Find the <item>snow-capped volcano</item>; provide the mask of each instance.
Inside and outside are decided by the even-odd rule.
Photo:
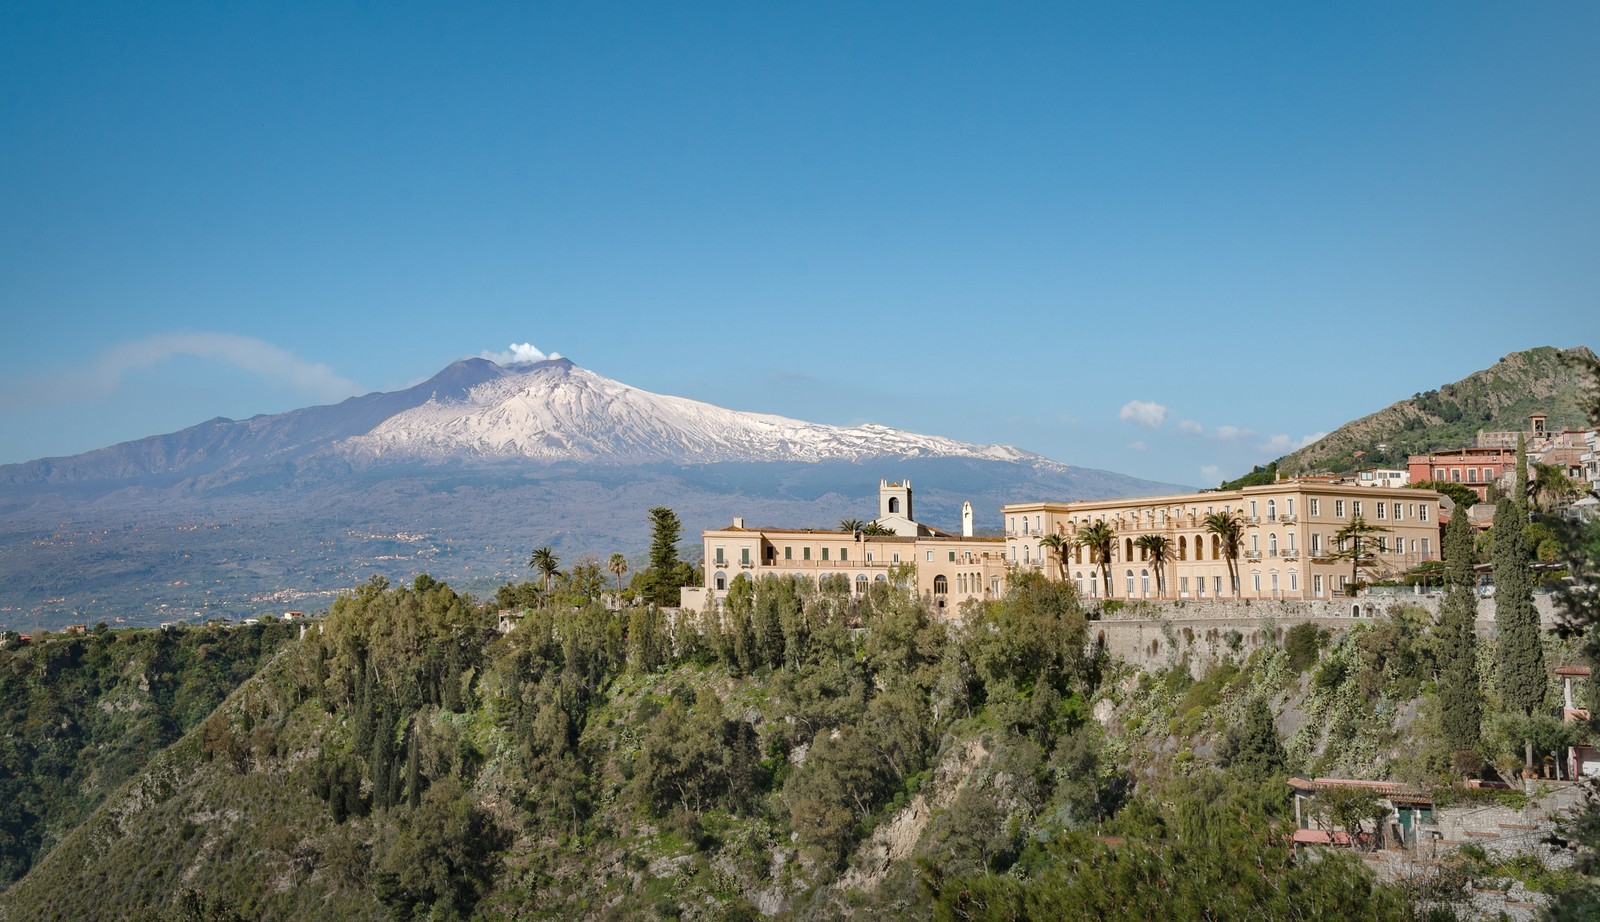
[[[736,461],[858,461],[870,458],[967,458],[1062,467],[1054,461],[1007,446],[984,446],[869,424],[852,427],[829,426],[768,414],[737,411],[690,399],[651,393],[602,376],[562,359],[512,366],[461,394],[438,396],[389,417],[366,434],[341,441],[334,450],[352,460],[373,461],[519,458],[539,462],[571,461],[621,465],[657,463],[691,464]]]

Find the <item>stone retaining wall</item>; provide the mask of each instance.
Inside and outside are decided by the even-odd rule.
[[[1190,668],[1198,674],[1230,654],[1244,657],[1267,643],[1281,643],[1289,627],[1302,623],[1314,623],[1337,632],[1402,607],[1421,607],[1436,617],[1441,599],[1439,595],[1397,595],[1317,600],[1217,600],[1213,601],[1153,600],[1130,603],[1112,611],[1100,611],[1098,620],[1089,622],[1090,642],[1131,664],[1145,668],[1163,668],[1188,658]],[[1477,624],[1479,634],[1494,634],[1494,599],[1480,599]],[[1551,629],[1557,621],[1552,597],[1544,593],[1534,597],[1544,628]]]

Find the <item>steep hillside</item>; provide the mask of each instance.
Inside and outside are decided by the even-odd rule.
[[[204,627],[175,631],[115,631],[99,629],[80,636],[57,635],[0,650],[0,796],[0,888],[10,885],[154,755],[192,729],[294,633],[292,625],[263,625],[232,629]]]
[[[1403,465],[1409,454],[1472,445],[1479,430],[1524,430],[1529,414],[1546,413],[1553,428],[1583,425],[1582,390],[1577,369],[1562,358],[1566,352],[1593,356],[1589,348],[1580,345],[1568,351],[1546,346],[1509,354],[1489,368],[1405,400],[1344,425],[1318,441],[1278,460],[1278,468],[1286,473],[1327,470],[1344,472],[1356,466],[1354,452],[1362,451],[1361,465]]]
[[[320,632],[292,646],[187,736],[152,761],[0,900],[0,919],[383,918],[1100,918],[1404,918],[1411,909],[1402,891],[1378,884],[1352,855],[1301,864],[1290,859],[1285,768],[1377,765],[1372,744],[1395,740],[1393,705],[1419,689],[1419,639],[1374,627],[1333,645],[1314,634],[1227,665],[1197,683],[1182,664],[1146,675],[1082,657],[1087,626],[1069,588],[1021,577],[1010,597],[951,628],[931,621],[917,602],[885,585],[861,602],[830,580],[819,589],[773,579],[734,594],[725,623],[689,618],[670,626],[652,611],[534,610],[505,638],[493,633],[493,615],[437,584],[397,590],[374,584],[339,603]],[[1299,697],[1318,700],[1285,745],[1252,708]]]

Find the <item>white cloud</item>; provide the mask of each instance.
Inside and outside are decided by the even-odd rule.
[[[501,365],[536,362],[559,359],[563,357],[558,351],[546,354],[530,343],[510,343],[506,351],[497,352],[486,350],[480,353],[478,357],[490,360]]]
[[[1222,425],[1215,428],[1215,434],[1217,438],[1225,440],[1233,440],[1247,438],[1254,435],[1254,431],[1246,428],[1237,427],[1229,425]]]
[[[309,361],[268,342],[253,337],[219,332],[163,333],[116,345],[90,360],[86,367],[25,384],[28,399],[47,404],[104,397],[116,391],[128,373],[157,366],[182,355],[210,360],[288,384],[309,398],[330,403],[363,392],[361,387],[333,371],[328,365]]]
[[[1134,400],[1123,405],[1119,412],[1119,418],[1147,428],[1158,428],[1163,424],[1168,412],[1166,407],[1154,402]]]
[[[1148,446],[1143,440],[1137,440],[1136,441],[1129,443],[1126,447],[1131,450],[1138,451],[1146,451]]]
[[[1260,446],[1262,451],[1284,453],[1306,447],[1326,436],[1327,432],[1318,432],[1302,436],[1297,441],[1285,434],[1277,434],[1272,436]]]
[[[1221,468],[1216,465],[1205,465],[1200,468],[1200,472],[1202,477],[1203,482],[1220,482]]]
[[[1194,420],[1186,419],[1178,423],[1178,431],[1184,434],[1193,435],[1198,435],[1204,433],[1204,427]]]

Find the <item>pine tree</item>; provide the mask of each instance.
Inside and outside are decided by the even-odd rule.
[[[1526,450],[1519,440],[1517,471],[1518,491],[1497,505],[1493,529],[1496,617],[1498,635],[1497,684],[1501,698],[1510,709],[1529,716],[1542,708],[1545,696],[1546,678],[1538,615],[1532,600],[1533,585],[1523,533],[1527,518],[1521,489],[1526,482]]]
[[[1439,616],[1440,660],[1439,691],[1441,731],[1450,749],[1460,752],[1475,749],[1481,737],[1482,691],[1476,664],[1476,643],[1475,624],[1477,609],[1472,563],[1473,543],[1466,508],[1458,504],[1447,528],[1445,539],[1446,577],[1448,588]]]

